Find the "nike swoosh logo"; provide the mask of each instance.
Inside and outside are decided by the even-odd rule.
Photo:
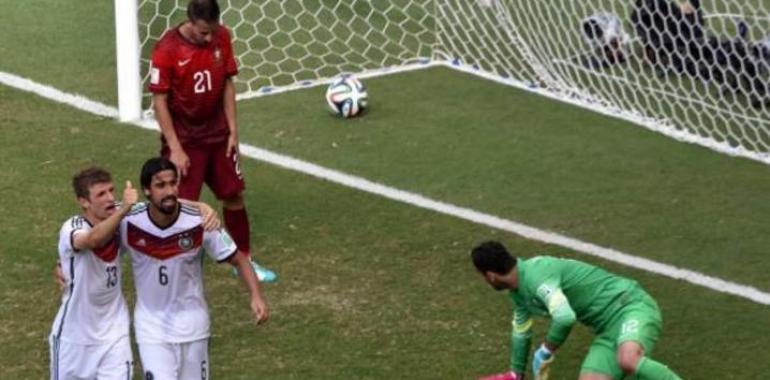
[[[188,59],[184,60],[178,61],[178,65],[181,67],[187,65],[191,60],[192,59]]]

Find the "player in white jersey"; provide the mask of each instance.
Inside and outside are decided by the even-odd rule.
[[[623,31],[622,24],[617,15],[606,12],[598,12],[584,19],[582,23],[582,35],[584,40],[588,45],[594,54],[591,65],[603,67],[613,64],[625,62],[626,58],[625,46],[629,40],[628,35]]]
[[[128,213],[139,196],[128,181],[124,190],[122,207],[115,206],[114,187],[109,173],[100,168],[89,168],[77,174],[73,179],[73,185],[77,199],[82,208],[82,214],[70,218],[63,225],[60,231],[58,247],[64,285],[61,305],[54,321],[49,339],[51,354],[50,379],[131,379],[133,361],[129,338],[129,318],[127,306],[121,290],[121,269],[118,252],[120,243],[116,233],[121,218]]]
[[[201,227],[201,219],[197,211],[177,202],[178,171],[173,163],[165,158],[154,158],[147,161],[142,169],[141,178],[142,187],[148,201],[143,207],[138,207],[122,220],[120,230],[122,244],[131,254],[137,297],[134,315],[134,327],[145,377],[152,380],[187,379],[209,379],[208,341],[210,336],[209,313],[203,290],[202,263],[202,250],[218,262],[228,262],[238,268],[242,280],[248,287],[251,297],[250,306],[258,324],[266,321],[270,312],[262,297],[258,282],[247,256],[238,254],[235,244],[224,230],[206,231]]]

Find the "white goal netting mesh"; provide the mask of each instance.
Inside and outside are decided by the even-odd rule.
[[[770,163],[770,0],[679,1],[675,0],[313,0],[221,0],[223,22],[234,31],[236,55],[242,67],[237,81],[241,95],[256,94],[273,89],[327,80],[341,72],[357,73],[428,62],[440,63],[512,85],[527,88],[596,110],[625,118],[675,138],[704,145],[722,152],[740,155]],[[149,50],[164,30],[184,20],[185,0],[140,0],[140,30],[143,49],[143,73],[147,72]]]
[[[219,0],[222,22],[232,30],[234,48],[241,70],[236,80],[240,94],[247,95],[329,79],[343,72],[355,73],[386,68],[393,68],[429,61],[435,40],[434,3],[427,0],[349,1],[307,0]],[[188,0],[139,0],[139,25],[142,50],[142,74],[146,83],[151,50],[164,31],[186,20],[185,11]]]

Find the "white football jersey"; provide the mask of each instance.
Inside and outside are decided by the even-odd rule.
[[[119,253],[119,236],[115,236],[103,247],[93,250],[75,250],[73,246],[74,235],[88,231],[93,227],[83,216],[74,216],[64,223],[59,233],[58,253],[66,283],[62,296],[62,302],[52,326],[52,335],[60,340],[85,345],[110,343],[128,335],[129,331],[129,317],[127,305],[122,293],[122,278]]]
[[[622,24],[617,15],[605,12],[601,12],[592,15],[583,20],[583,37],[587,44],[593,49],[600,49],[608,46],[613,39],[617,39],[619,44],[623,45],[627,43],[629,39],[628,35],[623,31]],[[587,36],[585,29],[586,25],[592,25],[598,30],[598,34]]]
[[[196,208],[182,205],[177,220],[166,228],[160,228],[150,219],[148,204],[138,207],[122,220],[120,229],[123,247],[131,253],[133,271],[137,297],[134,313],[134,324],[137,343],[183,343],[208,338],[210,325],[207,303],[204,297],[202,270],[202,250],[206,251],[217,262],[227,261],[237,250],[236,245],[224,230],[204,231],[200,214]]]

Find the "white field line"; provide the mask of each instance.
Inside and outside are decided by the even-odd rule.
[[[764,305],[770,305],[770,294],[754,287],[723,280],[690,270],[669,265],[578,240],[561,234],[528,226],[520,223],[470,209],[430,199],[421,195],[401,190],[294,158],[245,144],[240,144],[242,155],[287,169],[299,172],[359,190],[378,195],[414,206],[434,211],[519,235],[525,238],[565,247],[578,252],[667,277],[681,280],[719,292],[734,295]],[[10,74],[0,71],[0,83],[25,91],[32,92],[48,99],[69,105],[93,114],[117,118],[117,109],[83,97],[66,93],[50,87]],[[158,130],[156,122],[150,119],[131,124],[147,129]]]
[[[8,73],[0,71],[0,83],[21,90],[33,93],[40,96],[57,102],[66,104],[78,109],[100,116],[114,118],[118,118],[118,111],[115,107],[111,107],[76,94],[69,94],[52,87],[37,83],[31,80]]]

